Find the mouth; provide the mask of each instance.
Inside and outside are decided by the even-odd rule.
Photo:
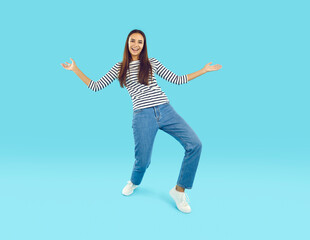
[[[136,49],[132,48],[131,48],[133,52],[138,52],[139,50],[139,48]]]

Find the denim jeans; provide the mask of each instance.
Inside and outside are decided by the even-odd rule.
[[[136,185],[140,184],[146,170],[149,166],[151,161],[151,157],[154,140],[158,129],[162,130],[175,138],[185,149],[185,153],[177,182],[178,186],[188,189],[192,188],[201,153],[202,147],[201,142],[196,134],[192,129],[178,113],[174,109],[169,102],[157,106],[134,110],[132,124],[135,146],[135,160],[131,177],[131,182]]]

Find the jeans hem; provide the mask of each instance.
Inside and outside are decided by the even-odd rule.
[[[184,185],[177,183],[177,185],[185,189],[192,189],[192,187],[185,187]]]

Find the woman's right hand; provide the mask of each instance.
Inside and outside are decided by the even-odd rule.
[[[75,61],[71,58],[70,58],[72,62],[72,64],[71,64],[67,62],[65,63],[67,64],[61,63],[61,64],[65,69],[73,71],[76,67],[77,68]]]

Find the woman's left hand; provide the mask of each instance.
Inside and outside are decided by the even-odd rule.
[[[211,66],[209,65],[213,62],[211,62],[207,64],[203,67],[203,69],[205,73],[207,72],[214,71],[218,70],[222,68],[222,66],[218,64]]]

